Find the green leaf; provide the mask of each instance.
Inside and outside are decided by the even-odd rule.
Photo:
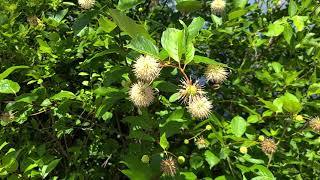
[[[110,112],[106,112],[102,115],[102,119],[105,121],[106,121],[112,118],[113,116],[114,115]]]
[[[315,83],[309,86],[307,95],[309,96],[315,94],[320,94],[320,83]]]
[[[169,142],[168,142],[166,137],[166,133],[165,132],[161,135],[160,140],[160,146],[161,146],[163,150],[167,150],[169,147]]]
[[[177,101],[180,97],[180,93],[177,92],[177,93],[172,94],[169,99],[169,102],[173,102]]]
[[[188,27],[188,41],[191,41],[195,39],[195,37],[197,37],[199,33],[199,31],[203,28],[205,21],[203,18],[199,17],[195,18],[194,18]]]
[[[59,25],[59,24],[63,19],[68,12],[68,9],[64,9],[60,11],[55,15],[50,17],[48,17],[56,22],[56,23],[55,27]]]
[[[217,16],[213,14],[211,14],[211,18],[214,23],[216,26],[216,27],[220,27],[218,26],[222,25],[222,18]]]
[[[213,166],[217,165],[220,161],[220,159],[209,150],[206,150],[204,154],[205,156],[205,158],[208,163],[210,167],[211,170]]]
[[[233,11],[228,14],[228,19],[230,20],[238,18],[246,14],[247,12],[247,10],[245,9],[241,9],[239,10]]]
[[[110,9],[109,11],[114,21],[119,27],[122,31],[126,32],[130,37],[135,38],[133,37],[143,36],[149,39],[152,39],[148,32],[146,30],[142,25],[138,24],[133,20],[125,15],[119,11],[114,9]]]
[[[219,176],[214,179],[215,180],[226,180],[228,179],[224,176],[226,175],[221,175],[223,176]]]
[[[115,29],[117,26],[116,24],[105,17],[103,16],[101,16],[98,21],[99,22],[99,26],[107,33],[108,33]]]
[[[293,33],[291,25],[287,22],[284,24],[284,29],[283,34],[286,41],[290,46],[291,40]]]
[[[248,0],[233,0],[233,4],[235,8],[244,8],[248,2]]]
[[[0,150],[2,150],[5,146],[9,144],[10,143],[7,143],[6,141],[2,143],[0,147]]]
[[[18,69],[25,69],[30,67],[28,66],[13,66],[7,69],[3,72],[0,74],[0,80],[2,80],[6,78],[8,76],[14,71]]]
[[[296,16],[292,17],[293,24],[295,25],[296,29],[297,32],[302,31],[304,28],[305,27],[304,22],[307,18],[302,16]]]
[[[245,118],[244,120],[241,116],[237,116],[233,118],[231,122],[231,127],[232,133],[239,137],[240,137],[245,133],[247,124],[245,120]]]
[[[41,175],[43,178],[47,177],[50,172],[57,166],[61,159],[56,159],[54,160],[47,165],[44,165],[41,170]]]
[[[147,54],[154,57],[159,58],[159,50],[153,43],[153,42],[143,36],[139,36],[132,39],[130,44],[127,47],[139,52],[143,54]]]
[[[288,8],[288,12],[289,16],[294,16],[297,12],[298,7],[297,6],[296,2],[294,0],[290,0],[289,7]]]
[[[175,61],[180,62],[182,56],[183,50],[183,40],[184,34],[182,30],[180,30],[173,28],[168,28],[167,30],[163,32],[161,39],[161,43],[163,48],[168,52],[169,56],[175,60]]]
[[[247,122],[250,123],[256,123],[261,121],[261,119],[260,115],[258,115],[254,114],[256,115],[251,115],[247,118]]]
[[[288,92],[286,92],[284,96],[281,97],[281,101],[283,102],[283,106],[284,110],[286,110],[288,112],[294,113],[298,114],[302,109],[303,107],[299,100],[298,100],[296,96]]]
[[[252,172],[256,172],[259,176],[263,176],[267,179],[274,180],[275,178],[272,173],[269,169],[262,165],[256,165],[258,164],[251,166],[250,168]],[[258,172],[254,171],[257,170],[258,170]]]
[[[62,91],[52,96],[50,99],[55,100],[71,99],[75,99],[76,97],[74,94],[74,93],[67,91],[62,90]]]
[[[268,28],[268,32],[266,33],[265,34],[265,35],[270,37],[275,36],[279,36],[284,30],[284,26],[279,23],[272,23],[274,24],[269,24]]]
[[[126,10],[131,8],[143,2],[143,0],[119,0],[117,7],[119,10]]]
[[[227,65],[216,61],[207,57],[196,55],[195,54],[193,61],[194,59],[195,64],[196,63],[213,64],[220,65],[226,67],[227,67]]]
[[[47,42],[39,38],[36,39],[39,44],[40,48],[39,46],[39,50],[41,53],[45,53],[52,54],[52,49],[48,44]]]
[[[4,80],[0,80],[0,93],[9,94],[16,94],[18,91],[19,93],[20,87],[18,83],[7,79],[2,79]]]
[[[88,25],[93,17],[99,13],[99,11],[95,10],[91,11],[89,11],[83,14],[79,14],[81,15],[77,18],[73,24],[72,28],[73,30],[75,35],[77,35],[84,27]]]
[[[185,180],[196,180],[197,178],[197,176],[192,172],[181,172],[179,173],[185,177]]]
[[[202,157],[197,155],[192,155],[194,156],[191,156],[190,160],[190,164],[193,169],[197,169],[201,167],[203,164],[203,159]]]
[[[180,11],[187,12],[199,10],[202,6],[201,2],[196,0],[176,0],[177,3],[176,8]]]
[[[24,171],[24,173],[33,169],[36,167],[38,167],[38,164],[30,164]]]

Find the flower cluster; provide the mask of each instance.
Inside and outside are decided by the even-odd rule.
[[[134,103],[135,106],[140,107],[147,107],[153,102],[154,98],[154,92],[152,88],[151,88],[149,84],[160,75],[161,68],[159,63],[158,60],[150,56],[146,55],[145,56],[141,56],[137,59],[133,65],[133,71],[136,77],[139,79],[137,83],[134,83],[129,91],[130,100]]]
[[[191,115],[193,117],[199,119],[203,119],[208,118],[211,112],[211,110],[213,106],[211,101],[206,97],[206,93],[203,89],[203,88],[198,81],[192,82],[192,80],[183,79],[181,87],[179,90],[180,98],[183,102],[188,104],[187,107],[188,111]],[[211,81],[217,84],[220,84],[227,79],[228,72],[227,71],[222,65],[218,64],[214,64],[208,66],[205,71],[205,76],[208,81]]]
[[[141,55],[136,60],[133,65],[133,71],[139,82],[133,84],[129,90],[130,100],[138,107],[147,107],[153,102],[154,98],[154,92],[150,86],[153,80],[157,78],[160,74],[162,66],[157,59],[148,55]],[[197,81],[194,82],[190,79],[182,72],[186,77],[181,81],[179,92],[179,99],[185,104],[187,104],[187,109],[191,116],[198,119],[203,119],[208,118],[211,113],[211,110],[213,106],[211,101],[206,97],[206,93],[203,89],[204,87]],[[212,64],[207,67],[205,71],[205,76],[208,81],[212,81],[216,84],[220,84],[227,79],[228,72],[222,65],[218,64]],[[180,68],[180,72],[185,70],[178,66],[175,67]]]

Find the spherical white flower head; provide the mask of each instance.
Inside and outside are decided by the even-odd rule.
[[[320,118],[318,117],[314,117],[314,119],[313,117],[309,123],[310,126],[312,130],[318,133],[320,133]]]
[[[95,0],[78,0],[78,4],[79,4],[81,8],[85,9],[89,9],[93,7],[95,3]]]
[[[197,81],[194,83],[191,82],[186,80],[182,80],[182,85],[180,85],[181,88],[179,89],[180,99],[185,103],[186,103],[193,100],[193,98],[197,96],[201,96],[205,95],[205,91],[203,91],[203,87],[200,85],[198,81]]]
[[[213,0],[211,4],[211,10],[216,13],[222,13],[224,10],[226,6],[226,2],[223,0]]]
[[[130,90],[129,91],[130,99],[134,104],[135,105],[139,107],[146,107],[150,105],[153,102],[154,98],[154,93],[152,89],[149,85],[142,82],[138,82],[138,83],[133,84]]]
[[[228,75],[228,73],[225,68],[219,65],[218,65],[213,64],[208,66],[205,72],[205,76],[207,80],[209,80],[214,81],[214,82],[219,84],[220,83],[226,80]]]
[[[205,97],[195,96],[191,102],[190,100],[188,107],[187,106],[188,111],[191,115],[193,117],[201,119],[208,118],[209,114],[210,115],[212,107],[212,103]]]
[[[144,56],[141,56],[138,58],[133,66],[134,68],[134,72],[137,78],[138,78],[147,82],[151,82],[152,81],[159,76],[161,68],[160,65],[156,59],[148,55]]]

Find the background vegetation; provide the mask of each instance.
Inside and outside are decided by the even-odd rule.
[[[260,0],[256,1],[238,0],[227,0],[222,10],[211,6],[212,1],[180,0],[154,0],[150,1],[136,0],[99,0],[85,7],[91,0],[74,1],[52,0],[0,0],[0,121],[0,176],[4,179],[147,179],[218,179],[320,179],[320,122],[319,118],[320,96],[319,70],[320,64],[320,9],[318,0]],[[155,92],[155,98],[149,107],[136,107],[129,97],[130,86],[137,82],[132,66],[140,55],[149,55],[157,59],[163,67],[159,75],[150,85]],[[210,116],[201,120],[192,116],[187,106],[178,100],[181,81],[185,76],[180,73],[204,86],[207,97],[213,104]],[[222,83],[209,81],[204,77],[205,69],[210,64],[222,66],[228,73],[228,79]]]

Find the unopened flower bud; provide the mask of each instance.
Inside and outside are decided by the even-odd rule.
[[[185,139],[184,142],[184,144],[189,144],[189,140],[187,139]]]
[[[243,146],[240,147],[240,152],[244,154],[246,154],[248,151],[247,147]]]
[[[178,158],[178,162],[179,164],[183,164],[185,162],[185,158],[183,156],[179,156]]]
[[[207,129],[208,131],[212,129],[212,126],[211,125],[207,125],[206,127],[206,131]]]
[[[149,163],[150,159],[148,155],[143,155],[141,159],[142,162],[145,163]]]

